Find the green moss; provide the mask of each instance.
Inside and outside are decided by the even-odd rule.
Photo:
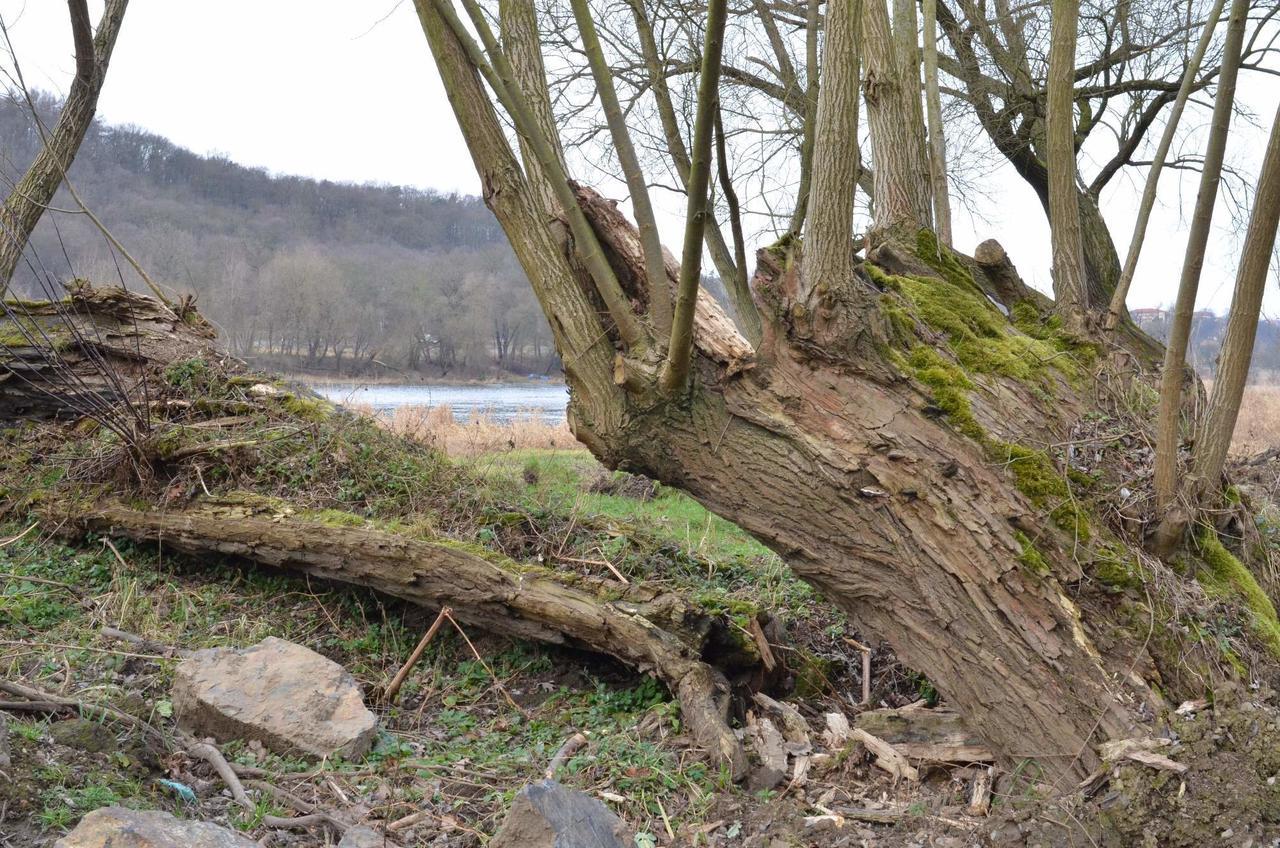
[[[906,316],[881,307],[897,336],[913,340],[915,319],[945,336],[961,367],[967,372],[997,374],[1046,387],[1053,385],[1048,376],[1050,367],[1076,383],[1084,374],[1059,334],[1029,335],[1010,323],[978,286],[969,272],[950,252],[943,249],[942,256],[921,254],[923,258],[941,277],[921,277],[889,274],[869,263],[864,266],[869,276],[881,287],[900,294],[910,307]],[[929,251],[929,244],[924,244],[920,250]]]
[[[1238,487],[1231,485],[1226,488],[1223,493],[1223,498],[1226,504],[1237,505],[1242,502],[1242,495]]]
[[[285,410],[294,416],[303,420],[314,422],[322,422],[328,419],[334,412],[334,406],[323,398],[302,396],[294,393],[289,393],[281,396],[281,403]]]
[[[967,392],[975,387],[963,371],[932,348],[925,345],[916,345],[905,360],[915,378],[929,388],[931,397],[938,408],[957,431],[983,444],[987,441],[985,432],[974,416]]]
[[[830,694],[832,690],[832,680],[836,678],[836,670],[832,661],[820,657],[807,650],[800,649],[795,652],[794,657],[797,661],[794,679],[794,687],[795,695],[803,699],[816,698]]]
[[[366,524],[366,519],[352,513],[334,509],[321,509],[323,510],[305,511],[298,513],[298,517],[332,527],[359,527]]]
[[[1050,574],[1051,569],[1043,555],[1036,547],[1030,537],[1020,531],[1015,531],[1015,537],[1021,548],[1021,552],[1018,557],[1018,561],[1026,571],[1033,575],[1042,577]]]
[[[1092,535],[1087,512],[1075,498],[1066,478],[1058,472],[1052,460],[1047,453],[1016,444],[999,443],[991,446],[998,459],[1005,463],[1014,476],[1016,485],[1036,506],[1048,510],[1051,518],[1060,528],[1074,534],[1075,538],[1081,541],[1088,541]]]
[[[1090,573],[1096,581],[1109,591],[1121,593],[1129,589],[1139,588],[1143,581],[1143,573],[1136,557],[1122,546],[1108,543],[1097,545],[1089,565]]]
[[[1224,546],[1213,528],[1205,528],[1197,536],[1200,554],[1206,568],[1199,571],[1197,578],[1210,596],[1226,598],[1235,597],[1250,613],[1252,632],[1273,656],[1280,658],[1280,624],[1274,604],[1248,568]]]
[[[70,330],[59,321],[47,324],[37,322],[29,317],[9,315],[6,323],[0,325],[0,350],[33,347],[48,347],[55,351],[65,350],[71,345],[73,338]]]

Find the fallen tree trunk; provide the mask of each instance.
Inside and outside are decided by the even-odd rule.
[[[604,653],[662,680],[679,701],[684,721],[693,737],[738,778],[745,774],[746,762],[742,747],[727,724],[731,690],[724,675],[701,657],[709,650],[714,621],[680,597],[602,580],[571,579],[550,569],[523,565],[479,548],[444,540],[427,541],[363,527],[333,526],[295,514],[285,503],[264,498],[206,499],[177,509],[142,510],[112,500],[77,508],[75,516],[50,519],[51,526],[156,544],[193,556],[228,556],[374,590],[426,607],[449,606],[458,619],[497,634]]]

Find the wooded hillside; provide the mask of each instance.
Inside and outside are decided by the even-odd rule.
[[[216,156],[199,156],[151,132],[96,122],[71,170],[71,180],[86,202],[158,281],[178,291],[197,294],[202,311],[218,324],[233,353],[283,368],[359,370],[374,359],[400,369],[459,375],[498,369],[542,372],[555,362],[544,320],[495,220],[479,199],[392,186],[353,185],[271,174]],[[82,214],[46,214],[32,238],[31,263],[21,263],[14,280],[17,292],[41,293],[37,274],[61,280],[74,275],[105,281],[133,275],[123,258],[117,262],[108,243]],[[10,183],[39,151],[40,137],[24,103],[7,98],[0,103],[0,171]],[[51,126],[59,108],[56,100],[42,95],[36,101]],[[54,207],[75,208],[63,189]]]

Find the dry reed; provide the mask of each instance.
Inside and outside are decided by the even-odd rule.
[[[369,406],[355,406],[355,411],[374,417],[391,431],[433,446],[452,456],[468,456],[527,449],[578,449],[582,446],[576,441],[565,422],[549,422],[536,410],[521,412],[509,421],[500,421],[482,412],[474,412],[464,421],[457,421],[450,406],[405,405],[389,413],[379,413]]]
[[[1269,449],[1280,447],[1280,384],[1248,385],[1243,399],[1239,417],[1233,437],[1232,453],[1242,456],[1250,456]]]

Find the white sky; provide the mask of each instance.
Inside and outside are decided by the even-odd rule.
[[[236,161],[278,172],[341,181],[401,184],[449,192],[478,193],[478,183],[409,0],[218,0],[131,0],[98,111],[106,122],[141,126],[199,153],[221,153]],[[985,212],[988,222],[973,221],[960,209],[955,210],[957,248],[970,251],[981,240],[995,236],[1007,249],[1030,284],[1050,289],[1048,227],[1032,191],[1005,166],[991,176],[995,202]],[[58,0],[0,0],[0,7],[31,86],[64,94],[75,68],[65,2]],[[1129,306],[1167,305],[1173,300],[1185,242],[1185,218],[1176,205],[1193,203],[1196,175],[1167,171]],[[1222,207],[1201,286],[1201,304],[1222,312],[1229,306],[1239,239]],[[1123,255],[1141,185],[1118,176],[1104,195],[1103,207]],[[1240,100],[1268,126],[1280,96],[1277,78],[1244,74]],[[1244,127],[1233,134],[1227,159],[1255,175],[1266,131]],[[679,244],[682,203],[657,192],[665,242]],[[1280,314],[1280,293],[1273,281],[1268,290],[1267,314]],[[101,1],[88,4],[96,20]]]

